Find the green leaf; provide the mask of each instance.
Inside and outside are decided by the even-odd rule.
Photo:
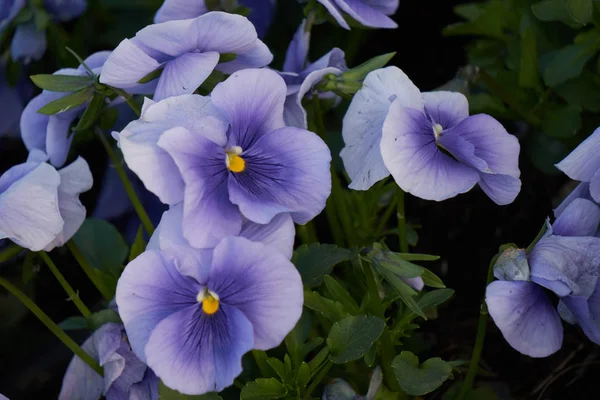
[[[586,25],[592,20],[593,10],[593,4],[592,0],[566,0],[566,8],[569,15],[574,21],[582,25]]]
[[[558,175],[562,173],[554,166],[569,154],[570,150],[560,141],[540,132],[537,132],[533,135],[532,140],[528,141],[526,149],[527,153],[535,167],[539,169],[546,174],[551,175]]]
[[[441,386],[452,375],[452,367],[440,358],[432,358],[419,365],[418,357],[411,352],[407,351],[403,351],[393,360],[392,364],[397,380],[401,387],[407,394],[415,396],[424,395],[433,391]]]
[[[302,278],[303,283],[306,288],[312,288],[321,284],[324,276],[330,273],[333,267],[337,264],[343,261],[349,260],[352,255],[351,251],[346,249],[340,248],[334,245],[314,243],[309,245],[303,245],[296,249],[293,256],[292,261],[298,270]]]
[[[371,368],[374,364],[376,360],[377,352],[377,343],[373,343],[373,344],[369,350],[365,353],[364,358],[365,364]]]
[[[144,238],[144,230],[142,225],[140,224],[134,241],[131,247],[129,257],[129,261],[131,261],[137,257],[143,252],[145,251],[147,244]]]
[[[46,30],[52,18],[44,9],[40,8],[34,8],[33,11],[34,22],[36,26],[36,29],[38,32]]]
[[[94,84],[94,77],[90,76],[57,75],[47,74],[40,74],[38,75],[34,75],[30,77],[36,86],[42,89],[57,92],[75,92],[89,87]]]
[[[567,103],[579,106],[586,110],[588,110],[596,113],[600,111],[600,81],[596,75],[588,70],[584,70],[580,76],[570,80],[556,87],[555,92],[564,99]]]
[[[337,364],[343,364],[360,358],[370,349],[373,344],[381,335],[385,326],[385,322],[381,319],[374,316],[351,316],[333,324],[326,341],[331,354],[328,359]]]
[[[378,270],[388,283],[393,287],[400,298],[404,303],[408,307],[416,314],[420,316],[425,319],[428,319],[424,313],[415,301],[414,297],[417,293],[409,286],[397,275],[390,271],[384,268]]]
[[[274,378],[265,379],[259,378],[252,382],[248,382],[245,387],[241,389],[240,400],[261,400],[278,399],[283,397],[287,394],[287,390],[285,386]]]
[[[120,275],[122,265],[128,254],[128,247],[125,241],[114,225],[100,219],[88,218],[82,225],[78,231],[74,236],[73,239],[85,258],[92,267],[117,277]]]
[[[422,254],[412,253],[396,253],[397,256],[406,261],[435,261],[441,258],[439,257],[441,256],[433,255]]]
[[[80,132],[91,128],[99,117],[103,109],[106,104],[105,96],[99,93],[95,92],[92,98],[77,125],[73,129],[74,132]]]
[[[352,297],[348,291],[334,278],[328,275],[324,276],[324,282],[327,290],[331,298],[341,303],[344,307],[346,311],[353,315],[357,315],[359,308],[356,302]]]
[[[527,88],[537,88],[539,84],[538,62],[537,51],[536,33],[533,27],[530,23],[521,33],[520,52],[519,79],[519,86]],[[522,21],[527,21],[525,16]]]
[[[293,384],[293,370],[289,356],[286,354],[285,363],[278,359],[273,357],[267,359],[267,362],[273,369],[280,378],[283,383],[291,385]]]
[[[35,262],[36,256],[36,252],[27,252],[23,263],[22,272],[22,280],[24,284],[27,284],[37,273],[39,269]]]
[[[89,328],[87,320],[81,316],[73,316],[69,317],[58,324],[59,327],[64,330],[80,330]]]
[[[479,35],[491,37],[502,40],[505,36],[505,29],[508,25],[513,12],[504,0],[493,0],[482,6],[478,12],[472,9],[468,11],[467,22],[456,23],[448,26],[443,30],[443,35]]]
[[[397,54],[393,52],[374,57],[358,66],[351,69],[347,71],[342,73],[337,80],[346,81],[362,82],[370,72],[382,68]]]
[[[44,106],[36,112],[47,115],[53,115],[65,112],[81,105],[91,99],[94,93],[94,90],[90,88],[85,88],[78,91],[56,100],[49,103]]]
[[[329,355],[329,347],[325,347],[318,352],[308,363],[312,378],[315,374],[317,370],[318,371],[320,366],[326,361]]]
[[[296,377],[296,384],[298,388],[305,388],[307,385],[310,379],[310,369],[308,364],[304,362],[303,361],[299,368]]]
[[[160,400],[223,400],[217,393],[213,392],[208,393],[201,395],[185,395],[180,393],[175,390],[169,388],[160,380],[158,390]]]
[[[597,37],[593,40],[589,40],[582,43],[574,44],[566,46],[561,49],[549,54],[549,61],[543,72],[543,79],[547,86],[555,87],[567,81],[580,75],[587,62],[596,54],[600,45],[600,41]]]
[[[148,83],[154,80],[159,78],[163,71],[164,67],[161,67],[151,72],[144,77],[140,79],[137,83],[142,84]]]
[[[444,288],[446,287],[443,282],[439,277],[429,270],[425,268],[421,276],[425,285],[430,287],[439,288]]]
[[[347,316],[348,314],[341,303],[323,297],[318,293],[313,291],[305,290],[304,293],[304,306],[312,310],[321,314],[330,321],[335,322]]]
[[[445,288],[431,291],[424,294],[418,299],[417,303],[421,309],[425,311],[434,307],[436,307],[444,303],[450,299],[454,295],[454,290]]]
[[[423,273],[424,269],[417,265],[405,260],[400,254],[385,250],[379,244],[374,244],[374,248],[367,256],[367,260],[373,264],[380,273],[384,270],[394,274],[400,277],[409,278],[414,278],[419,276]]]
[[[122,323],[122,322],[119,316],[114,310],[110,309],[104,309],[91,315],[88,321],[88,325],[93,331],[99,328],[103,325],[107,323]]]
[[[574,137],[579,131],[582,125],[581,110],[580,106],[572,104],[566,104],[568,105],[554,106],[548,106],[544,111],[541,128],[547,135],[558,138]]]
[[[106,130],[111,130],[116,123],[119,115],[119,110],[115,107],[106,107],[100,117],[98,124],[101,129]]]

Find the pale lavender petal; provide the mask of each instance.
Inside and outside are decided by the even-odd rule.
[[[95,72],[99,73],[106,62],[112,51],[98,51],[87,57],[84,62],[87,66]],[[82,74],[88,74],[87,69],[82,65],[78,65],[77,71]]]
[[[226,117],[231,126],[231,130],[228,144],[232,146],[239,146],[244,150],[248,149],[257,140],[263,135],[285,126],[283,119],[283,110],[286,94],[286,86],[282,78],[274,71],[262,69],[250,69],[237,72],[232,75],[225,81],[217,85],[211,95],[212,102]]]
[[[85,12],[87,8],[87,0],[44,0],[44,4],[47,11],[60,21],[68,21],[74,18],[79,16]]]
[[[448,152],[457,160],[464,164],[480,171],[492,172],[485,161],[477,156],[475,153],[475,147],[459,135],[453,130],[448,130],[441,133],[438,138],[436,144],[440,147]]]
[[[258,68],[266,66],[271,63],[273,59],[273,55],[266,44],[259,40],[256,40],[253,45],[243,52],[236,53],[236,58],[231,61],[219,64],[216,69],[226,74],[231,74],[239,70],[251,68]]]
[[[591,196],[595,201],[599,201],[600,197],[600,170],[597,170],[592,177],[591,181],[589,183],[589,191]]]
[[[156,251],[146,251],[127,265],[118,282],[116,293],[116,300],[120,316],[123,321],[132,349],[141,361],[146,361],[146,354],[144,350],[152,332],[161,320],[189,306],[197,306],[196,297],[202,287],[194,279],[181,275],[176,266],[173,258],[167,257]]]
[[[598,230],[600,222],[600,208],[590,200],[578,198],[571,202],[557,218],[552,225],[554,234],[564,236],[594,236]]]
[[[152,370],[148,368],[146,371],[146,374],[143,380],[131,386],[130,392],[130,396],[129,400],[159,400],[159,395],[158,391],[159,379]]]
[[[46,152],[46,140],[47,128],[49,120],[49,116],[36,112],[48,103],[43,93],[32,99],[26,106],[24,109],[20,119],[20,124],[21,136],[26,148],[30,151],[33,149],[38,149]]]
[[[361,89],[354,97],[344,118],[342,132],[345,144],[344,149],[340,152],[346,170],[352,181],[349,187],[355,190],[367,190],[376,182],[390,175],[384,163],[381,155],[380,146],[383,124],[392,101],[397,101],[403,106],[423,110],[423,99],[419,90],[401,70],[396,67],[388,67],[368,73]]]
[[[399,6],[399,0],[362,0],[363,3],[377,10],[386,15],[390,15],[395,14]]]
[[[595,343],[600,345],[600,282],[599,282],[591,296],[587,298],[583,296],[567,296],[562,298],[561,301],[572,314],[576,322],[583,330],[587,337]]]
[[[365,26],[375,28],[397,28],[398,26],[395,22],[386,15],[376,9],[371,7],[362,0],[335,0],[338,6],[341,10],[360,23]]]
[[[34,22],[27,22],[27,23],[19,25],[17,27],[11,43],[11,56],[13,60],[21,61],[27,64],[34,60],[38,60],[42,57],[46,50],[47,43],[45,30],[38,30]]]
[[[425,110],[430,119],[436,123],[440,124],[445,130],[457,124],[469,116],[469,107],[467,98],[462,93],[445,91],[435,91],[433,92],[427,92],[423,93],[424,104]]]
[[[68,366],[62,381],[62,386],[57,400],[96,400],[100,399],[103,393],[104,383],[104,379],[96,372],[77,356],[73,356]],[[94,341],[94,337],[90,336],[82,345],[82,349],[94,359],[98,360],[98,353]]]
[[[232,306],[242,311],[252,324],[254,335],[254,348],[264,350],[278,346],[297,322],[302,312],[303,294],[301,278],[296,269],[286,257],[277,252],[270,251],[266,246],[260,243],[251,242],[244,238],[236,237],[229,237],[220,242],[214,250],[213,263],[207,287],[219,295],[222,303]]]
[[[172,128],[163,134],[159,141],[159,146],[170,154],[177,166],[185,183],[183,233],[192,246],[199,248],[211,247],[217,244],[220,239],[226,236],[239,234],[242,223],[241,215],[238,209],[229,199],[227,188],[227,169],[225,161],[227,156],[223,148],[198,133],[193,133],[184,128]]]
[[[555,166],[572,179],[586,182],[590,182],[595,173],[600,169],[600,128],[597,128],[594,132],[575,149],[564,159]]]
[[[58,187],[60,183],[60,176],[54,168],[47,164],[43,163],[16,182],[0,195],[0,238],[8,238],[21,246],[34,251],[42,250],[62,231],[64,223],[58,208]]]
[[[310,31],[306,31],[306,19],[304,19],[298,28],[294,36],[287,49],[285,61],[283,67],[283,71],[288,72],[294,72],[299,73],[304,70],[308,59],[308,55],[310,39]]]
[[[424,282],[422,278],[420,277],[417,277],[413,278],[401,278],[404,282],[414,289],[418,291],[422,290],[424,286]]]
[[[292,256],[295,237],[295,229],[293,221],[290,215],[285,212],[276,216],[267,224],[257,224],[249,221],[245,221],[239,236],[244,237],[255,242],[260,242],[280,252],[290,260]]]
[[[308,222],[322,211],[331,190],[330,162],[331,158],[328,146],[315,133],[292,127],[286,127],[264,135],[250,148],[241,155],[246,163],[246,169],[241,173],[231,173],[229,177],[229,193],[231,202],[239,206],[241,213],[251,221],[264,224],[269,222],[277,213],[290,212],[295,222],[303,224]]]
[[[165,0],[163,4],[154,17],[154,22],[159,23],[172,20],[179,20],[195,18],[208,12],[207,8],[204,1],[176,0]]]
[[[71,126],[83,106],[78,108],[59,114],[50,116],[47,127],[46,146],[46,151],[52,164],[57,167],[62,166],[66,162],[74,135],[70,133]]]
[[[241,357],[253,347],[252,324],[240,310],[222,302],[216,314],[210,315],[203,313],[199,303],[183,309],[162,320],[154,330],[146,347],[148,364],[165,385],[184,394],[202,394],[213,391],[217,392],[232,384],[235,377],[242,372]]]
[[[402,106],[399,102],[395,101],[391,106],[387,117],[383,125],[383,136],[380,147],[382,156],[386,166],[396,182],[403,190],[423,199],[441,201],[468,191],[479,181],[479,173],[474,169],[460,163],[440,151],[436,144],[431,124],[422,112]]]
[[[562,345],[563,329],[560,319],[552,304],[548,299],[541,288],[530,282],[524,281],[495,281],[488,285],[486,292],[486,302],[491,316],[507,341],[512,347],[523,354],[533,357],[545,357],[558,351]]]
[[[261,38],[265,36],[274,18],[276,11],[276,0],[240,0],[241,4],[251,9],[248,19],[251,21],[256,28],[259,38]]]
[[[481,173],[480,178],[479,185],[492,201],[499,205],[505,205],[510,204],[513,202],[520,192],[521,186],[521,180],[508,175],[494,174]]]
[[[564,198],[557,208],[553,210],[554,214],[556,218],[560,217],[560,216],[572,201],[578,198],[581,198],[593,201],[589,189],[589,183],[585,182],[582,182],[575,187],[568,196]]]
[[[344,18],[341,11],[337,5],[335,0],[316,0],[321,3],[334,18],[342,28],[350,30],[350,27]]]
[[[189,53],[182,55],[167,63],[159,79],[154,98],[157,101],[170,97],[185,94],[192,94],[206,79],[211,74],[218,62],[219,58],[219,54],[215,52],[207,52],[203,53]]]
[[[333,67],[343,71],[347,71],[347,66],[345,60],[345,53],[341,49],[337,48],[333,48],[333,49],[320,58],[316,61],[307,66],[305,70],[301,71],[301,75],[306,76],[312,72],[326,68]]]
[[[138,81],[159,68],[161,64],[148,55],[129,39],[124,39],[111,54],[104,65],[99,80],[102,83],[120,88],[129,88],[139,86]]]

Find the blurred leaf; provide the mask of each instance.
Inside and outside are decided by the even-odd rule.
[[[158,390],[160,400],[223,400],[217,393],[213,392],[208,393],[201,395],[185,395],[180,393],[175,390],[169,388],[160,380]]]
[[[423,311],[419,306],[414,299],[414,296],[418,293],[413,289],[401,278],[392,272],[384,268],[378,269],[378,270],[383,276],[389,284],[393,287],[400,298],[404,303],[408,307],[416,314],[420,316],[425,319],[427,318]]]
[[[22,270],[22,280],[25,285],[35,276],[38,271],[36,269],[36,253],[32,252],[27,252],[24,259]]]
[[[562,22],[574,28],[580,27],[580,24],[572,19],[567,8],[567,0],[543,0],[532,5],[531,9],[536,18],[545,22]]]
[[[47,74],[40,74],[38,75],[33,75],[30,77],[36,86],[42,89],[57,92],[73,92],[87,88],[94,84],[94,77],[90,76],[57,75]]]
[[[78,232],[74,235],[73,239],[83,255],[92,267],[117,277],[119,276],[122,265],[128,254],[128,247],[125,241],[114,225],[101,219],[89,218],[84,221]]]
[[[73,129],[74,132],[80,132],[91,128],[99,117],[103,109],[106,104],[105,96],[97,92],[93,94],[92,99],[87,106],[84,112],[77,125]]]
[[[371,367],[375,364],[377,353],[377,343],[373,343],[373,344],[369,350],[365,353],[364,358],[365,364],[370,367]]]
[[[119,116],[119,110],[115,107],[108,107],[104,109],[101,115],[98,123],[100,128],[104,130],[111,130],[116,123]]]
[[[58,325],[61,329],[66,330],[76,330],[89,329],[88,322],[84,317],[80,316],[72,316],[59,323]]]
[[[252,382],[248,382],[245,387],[241,389],[240,400],[261,400],[278,399],[283,397],[287,394],[287,390],[285,386],[274,378],[264,379],[259,378]]]
[[[568,104],[569,105],[557,106],[551,106],[544,109],[544,114],[542,118],[542,124],[541,129],[550,136],[558,138],[572,137],[577,134],[582,124],[581,113],[581,109],[578,105]]]
[[[329,244],[324,244],[314,243],[309,245],[303,245],[297,248],[292,258],[292,261],[298,270],[302,278],[303,283],[306,288],[312,288],[322,284],[323,276],[329,274],[335,265],[343,261],[349,260],[352,255],[351,251]]]
[[[95,330],[99,328],[103,325],[107,323],[123,323],[119,316],[114,310],[110,309],[104,309],[91,315],[88,321],[88,327],[93,330]]]
[[[533,88],[537,88],[539,85],[539,80],[537,52],[536,34],[533,26],[529,26],[524,29],[521,36],[520,49],[519,83],[520,87]]]
[[[407,394],[415,396],[424,395],[433,391],[442,385],[452,375],[452,367],[440,358],[432,358],[419,365],[419,359],[412,352],[406,351],[402,351],[394,360],[392,364],[397,380],[401,387]]]
[[[311,375],[311,377],[315,375],[315,374],[319,368],[328,358],[330,352],[328,347],[325,347],[318,352],[308,363],[310,369]]]
[[[560,161],[569,154],[569,149],[561,142],[547,135],[538,132],[533,135],[533,139],[527,143],[527,152],[533,164],[544,173],[557,175],[562,174],[554,165]]]
[[[304,293],[304,306],[312,310],[321,314],[330,321],[335,322],[347,316],[348,314],[341,303],[323,297],[318,293],[313,291],[305,290]]]
[[[398,257],[402,258],[403,260],[410,261],[435,261],[440,259],[440,257],[436,255],[421,254],[413,253],[396,253]]]
[[[427,310],[438,306],[444,303],[450,299],[454,295],[454,290],[445,288],[446,289],[439,289],[424,293],[417,302],[419,306],[422,310]]]
[[[333,324],[326,341],[331,354],[328,359],[337,364],[341,364],[358,359],[364,355],[381,335],[385,326],[385,322],[380,318],[372,316],[351,316]]]
[[[600,39],[597,35],[593,40],[589,40],[582,43],[574,44],[566,46],[561,49],[551,53],[549,56],[549,61],[543,72],[543,79],[547,86],[554,87],[580,75],[585,65],[596,53],[600,45]]]
[[[89,88],[85,88],[54,101],[50,102],[41,108],[36,112],[47,115],[53,115],[65,112],[82,105],[86,102],[91,99],[94,93],[93,89]]]
[[[346,288],[345,288],[334,278],[328,275],[324,276],[324,283],[330,297],[339,302],[343,305],[346,311],[353,315],[357,315],[359,308],[356,302],[352,297]]]
[[[588,70],[584,70],[582,74],[578,77],[570,80],[556,87],[555,92],[570,104],[579,106],[587,110],[594,112],[600,111],[600,83],[597,77],[593,73]]]
[[[509,24],[513,11],[509,8],[504,0],[493,0],[481,6],[480,12],[475,11],[473,8],[467,10],[468,21],[454,24],[447,26],[443,31],[443,35],[479,35],[492,37],[498,39],[503,39],[505,36],[504,28]],[[465,8],[461,8],[459,12],[465,13]]]
[[[143,252],[145,251],[147,244],[144,238],[144,230],[142,225],[140,224],[134,241],[131,247],[129,257],[129,261],[131,261],[137,257]]]
[[[593,4],[592,0],[566,0],[566,8],[569,15],[574,21],[582,25],[586,25],[592,20],[593,10]]]
[[[421,275],[423,282],[426,286],[437,288],[444,288],[446,287],[442,280],[439,277],[429,270],[424,268],[424,270],[422,274]]]

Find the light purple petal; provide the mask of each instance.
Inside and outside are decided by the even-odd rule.
[[[524,281],[496,281],[488,285],[486,292],[486,302],[491,316],[507,341],[512,347],[523,354],[533,357],[545,357],[559,350],[562,344],[563,334],[563,328],[559,316],[541,288],[530,282]]]
[[[583,330],[587,337],[595,343],[600,345],[600,292],[599,283],[597,283],[594,291],[589,298],[582,296],[570,296],[564,297],[560,300],[572,314],[576,322]]]
[[[564,159],[555,166],[572,179],[587,182],[591,182],[593,176],[600,167],[600,128],[598,128],[585,140]]]
[[[213,263],[207,287],[219,295],[222,303],[236,308],[242,311],[252,324],[254,335],[254,348],[264,350],[278,346],[297,322],[302,312],[303,294],[301,278],[293,264],[280,253],[271,251],[263,244],[251,242],[244,238],[230,237],[220,242],[214,250]]]
[[[47,104],[46,98],[42,93],[32,99],[26,106],[20,118],[20,124],[21,136],[26,148],[30,151],[33,149],[38,149],[46,152],[46,140],[47,128],[49,120],[49,116],[36,112],[41,108]]]
[[[195,18],[208,12],[207,8],[203,1],[177,0],[165,0],[163,4],[154,17],[154,22],[159,23],[172,20],[179,20]]]
[[[248,221],[244,221],[239,236],[244,237],[255,242],[260,242],[280,252],[290,260],[292,256],[295,236],[295,229],[293,221],[290,215],[285,212],[276,216],[267,224],[258,224]]]
[[[69,135],[71,127],[78,113],[81,111],[79,107],[78,108],[59,114],[50,116],[47,128],[46,145],[46,151],[52,164],[57,167],[63,166],[67,159],[72,142],[74,138],[73,134]]]
[[[301,71],[301,75],[306,76],[312,72],[320,70],[325,68],[332,67],[336,68],[340,70],[345,71],[348,69],[345,60],[345,54],[340,48],[334,48],[316,61],[307,66],[307,68]]]
[[[64,375],[61,390],[57,400],[97,400],[103,395],[104,379],[96,372],[77,356],[73,356]],[[94,337],[90,336],[81,347],[85,351],[93,358],[98,360],[98,353],[94,341]]]
[[[423,199],[441,201],[468,191],[479,181],[479,173],[474,169],[460,163],[440,151],[436,144],[431,124],[422,112],[402,106],[399,102],[394,101],[391,106],[387,117],[383,125],[383,136],[380,147],[384,162],[396,182],[403,190]]]
[[[87,66],[95,72],[100,71],[106,62],[112,51],[98,51],[87,57],[84,62]],[[82,64],[76,70],[82,74],[86,74],[88,73],[86,69]]]
[[[266,44],[259,40],[256,40],[253,45],[243,52],[236,53],[236,58],[231,61],[219,64],[216,69],[226,74],[231,74],[239,70],[251,68],[258,68],[266,66],[271,63],[273,59],[273,55]]]
[[[219,54],[215,52],[208,52],[204,53],[189,53],[182,55],[167,63],[159,79],[154,98],[157,101],[170,97],[185,94],[192,94],[206,79],[211,74],[218,62],[219,58]]]
[[[44,4],[47,10],[56,18],[61,21],[68,21],[74,18],[79,16],[85,12],[87,8],[87,0],[45,0]]]
[[[0,238],[8,238],[21,246],[34,251],[42,250],[62,231],[64,223],[58,208],[58,187],[60,183],[60,176],[54,168],[47,164],[43,163],[16,182],[0,195]]]
[[[414,289],[418,291],[422,290],[424,286],[424,282],[422,278],[419,276],[420,277],[410,278],[401,278],[404,282]]]
[[[520,192],[521,186],[521,180],[508,175],[494,174],[481,173],[480,178],[479,185],[492,201],[499,205],[506,205],[513,202]]]
[[[132,349],[141,361],[146,361],[146,354],[144,350],[152,332],[160,321],[166,317],[192,305],[197,305],[196,297],[202,287],[194,279],[181,275],[176,266],[173,258],[167,257],[156,251],[146,251],[127,265],[118,282],[116,293],[116,299],[120,316],[124,323]]]
[[[342,28],[350,30],[350,27],[344,18],[341,11],[337,5],[335,0],[316,0],[321,3],[334,18]]]
[[[310,39],[310,31],[306,31],[306,19],[304,19],[295,33],[293,38],[288,47],[283,68],[283,72],[294,72],[299,73],[304,70],[305,67],[308,60],[308,55]]]
[[[232,75],[225,81],[217,85],[211,95],[212,102],[226,117],[231,126],[229,145],[236,145],[245,150],[263,135],[285,126],[283,119],[283,110],[286,94],[286,86],[283,80],[276,72],[270,70],[250,69],[237,72]]]
[[[592,177],[591,181],[589,183],[589,191],[592,198],[596,201],[599,201],[596,199],[600,199],[600,170],[597,170]]]
[[[341,10],[360,23],[365,26],[375,28],[397,28],[398,26],[393,20],[381,12],[365,3],[364,0],[335,0],[338,6]]]
[[[231,235],[236,235],[241,231],[242,220],[239,210],[229,199],[227,188],[227,169],[225,161],[227,156],[223,148],[198,133],[193,133],[184,128],[172,128],[163,134],[159,141],[159,146],[168,152],[175,162],[185,183],[183,233],[193,247],[201,248],[215,246],[221,238]]]
[[[579,198],[572,201],[557,218],[552,225],[554,234],[564,236],[594,236],[598,229],[600,222],[600,208],[592,202],[585,199]]]
[[[240,173],[229,173],[229,194],[231,202],[239,206],[241,213],[253,222],[264,224],[269,222],[277,213],[290,212],[295,222],[303,224],[309,221],[322,211],[331,190],[330,162],[331,156],[327,145],[314,133],[296,128],[286,127],[264,135],[250,148],[241,154],[246,163],[246,169]]]
[[[232,384],[235,377],[242,372],[241,357],[253,347],[252,324],[241,311],[222,302],[216,314],[208,315],[203,313],[200,304],[190,306],[162,320],[154,330],[146,347],[148,364],[165,385],[184,394],[202,394],[213,391],[217,392]]]
[[[19,25],[17,27],[11,43],[11,56],[13,60],[21,61],[27,64],[34,60],[38,60],[42,57],[46,50],[47,43],[45,30],[38,30],[34,22],[27,22],[27,23]]]
[[[368,73],[361,89],[354,97],[344,118],[342,132],[345,144],[344,149],[340,152],[346,170],[352,181],[349,187],[355,190],[367,190],[376,182],[389,176],[389,172],[384,163],[381,155],[380,146],[383,124],[392,101],[397,101],[403,106],[423,110],[423,99],[419,90],[401,70],[396,67],[389,67]]]
[[[138,81],[159,68],[161,64],[148,55],[134,43],[128,39],[124,39],[111,54],[104,65],[99,79],[101,83],[120,88],[129,88],[139,86]]]
[[[377,10],[386,15],[390,15],[395,14],[399,6],[399,0],[362,0],[363,3]]]
[[[453,130],[449,130],[447,131],[443,131],[439,136],[436,142],[438,146],[447,151],[456,159],[462,163],[477,170],[482,171],[492,172],[489,168],[486,162],[475,154],[475,147],[459,135]]]
[[[553,210],[554,214],[556,218],[560,217],[560,216],[572,201],[578,198],[581,198],[593,201],[593,199],[589,191],[589,183],[585,182],[582,182],[575,187],[568,196],[564,198],[557,208]]]
[[[435,91],[433,92],[427,92],[423,93],[424,104],[425,110],[430,119],[436,123],[440,124],[445,129],[450,128],[469,116],[469,107],[467,98],[462,93],[445,91]]]

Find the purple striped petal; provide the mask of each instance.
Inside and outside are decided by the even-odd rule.
[[[577,198],[571,202],[557,218],[552,225],[553,233],[557,235],[566,236],[594,236],[598,230],[600,222],[600,208],[591,201],[581,198]]]
[[[563,160],[555,166],[572,179],[590,183],[595,173],[600,169],[600,128],[598,128],[585,140]]]
[[[192,94],[206,79],[211,74],[218,62],[219,58],[219,54],[215,52],[208,52],[204,53],[188,53],[180,56],[166,64],[163,71],[160,76],[153,100],[158,101],[170,97],[185,94]]]

